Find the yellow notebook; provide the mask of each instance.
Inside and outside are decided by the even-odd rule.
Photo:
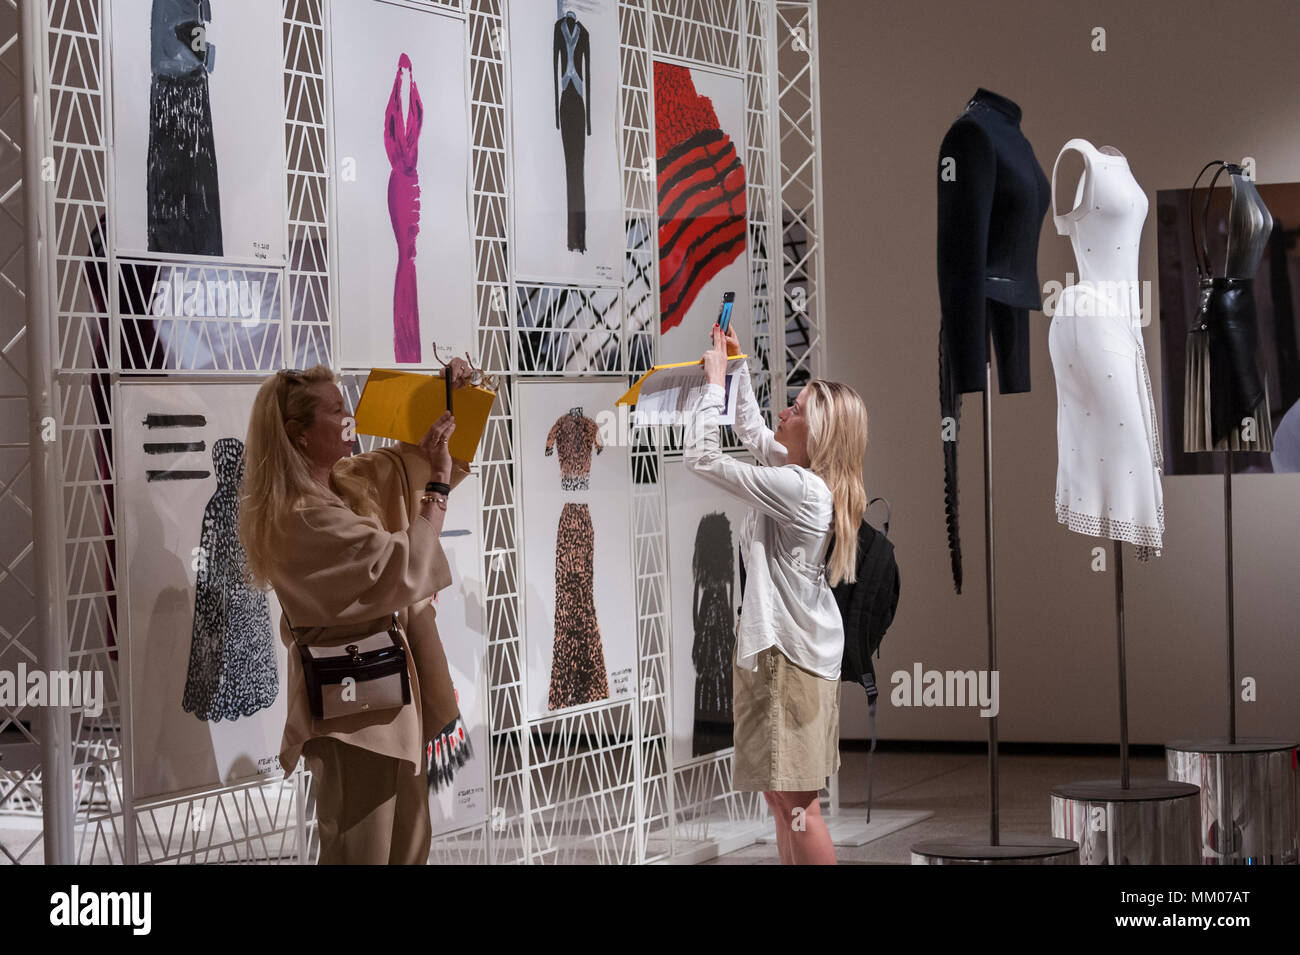
[[[616,405],[636,405],[641,389],[649,378],[658,372],[668,369],[683,368],[693,365],[702,366],[702,359],[698,360],[660,365],[654,366],[648,371],[626,392],[617,400]],[[748,358],[747,353],[728,357],[729,362]]]
[[[446,386],[443,377],[395,370],[375,369],[370,372],[355,414],[358,433],[391,438],[417,445],[433,423],[446,409]],[[467,385],[453,391],[452,396],[456,426],[448,445],[452,457],[468,462],[474,459],[496,396],[495,392],[478,386]]]

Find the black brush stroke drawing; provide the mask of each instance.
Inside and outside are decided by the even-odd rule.
[[[149,137],[146,164],[147,247],[150,251],[199,255],[221,256],[223,249],[218,173],[208,81],[215,62],[215,46],[206,40],[206,28],[212,17],[210,0],[153,0],[151,15],[151,82],[149,116]]]
[[[144,419],[143,424],[146,429],[173,427],[202,427],[206,425],[207,421],[205,416],[201,414],[182,414],[148,413]]]
[[[211,472],[206,470],[152,469],[145,472],[147,482],[187,480],[202,480],[211,476]]]
[[[692,756],[706,755],[733,745],[733,702],[732,657],[735,644],[734,582],[731,525],[725,513],[715,512],[702,517],[697,528],[692,565],[694,584],[692,603],[693,627],[692,663],[696,672]]]
[[[145,454],[167,454],[206,450],[206,444],[202,440],[189,442],[147,442],[143,444],[143,450]]]

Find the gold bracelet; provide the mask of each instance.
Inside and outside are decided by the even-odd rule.
[[[426,493],[421,498],[422,504],[433,503],[445,511],[447,510],[447,496],[435,493]]]

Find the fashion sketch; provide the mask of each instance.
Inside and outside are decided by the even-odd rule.
[[[560,133],[565,155],[568,221],[568,250],[586,252],[585,161],[585,139],[591,135],[590,104],[591,86],[590,63],[590,36],[571,8],[556,20],[553,33],[552,71],[555,107],[555,124]]]
[[[694,638],[692,646],[692,663],[696,672],[692,756],[705,755],[733,745],[733,701],[732,658],[735,645],[735,611],[732,539],[730,523],[725,513],[713,512],[700,519],[695,540],[692,567],[694,582],[692,609]]]
[[[745,171],[733,140],[722,129],[711,99],[696,92],[689,68],[655,61],[654,68],[660,274],[661,335],[680,323],[704,286],[724,268],[744,253],[746,238],[746,206]]]
[[[588,504],[569,500],[563,506],[557,527],[555,578],[554,643],[547,709],[554,710],[610,697],[604,651],[595,609],[593,583],[594,533]],[[547,435],[544,454],[549,456],[558,449],[562,489],[574,491],[588,489],[592,451],[602,451],[597,423],[584,415],[582,407],[576,407],[558,418]]]
[[[427,782],[431,791],[440,792],[449,787],[459,769],[469,762],[473,755],[469,734],[462,714],[458,712],[455,718],[442,728],[435,739],[428,742],[426,748]],[[455,691],[458,704],[460,699],[459,691]]]
[[[397,252],[393,299],[394,354],[396,362],[420,362],[421,346],[416,269],[416,241],[420,227],[420,190],[418,172],[418,143],[423,121],[423,110],[411,62],[405,52],[399,58],[391,94],[385,111],[384,144],[391,167],[387,199]],[[401,93],[404,78],[409,80],[409,108],[404,118]]]
[[[208,82],[215,60],[215,47],[203,38],[212,15],[209,0],[152,0],[150,51],[152,73],[146,170],[147,239],[149,251],[220,256],[223,252],[218,173]]]
[[[214,443],[212,454],[217,487],[203,512],[189,663],[182,702],[183,709],[204,721],[236,720],[270,706],[277,697],[279,684],[267,595],[246,585],[246,556],[238,537],[238,490],[243,471],[243,443],[235,438],[221,438]]]

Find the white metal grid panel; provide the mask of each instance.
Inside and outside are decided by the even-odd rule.
[[[21,105],[20,51],[17,0],[0,1],[0,425],[0,524],[7,529],[0,552],[0,670],[15,671],[20,662],[36,665],[32,513],[27,425],[26,292],[25,217],[23,205],[24,122]],[[0,865],[34,861],[43,857],[39,755],[40,731],[30,707],[0,707],[0,847]]]
[[[775,118],[779,148],[780,206],[783,252],[781,261],[782,305],[785,329],[785,402],[792,401],[808,381],[823,374],[825,350],[824,257],[822,250],[822,212],[818,43],[815,0],[774,0],[777,92]]]
[[[782,274],[787,325],[792,277],[821,289],[819,248],[793,264],[787,249],[780,273],[770,262],[793,207],[811,246],[818,181],[805,158],[792,167],[777,145],[794,127],[816,157],[815,63],[811,52],[787,65],[793,23],[803,26],[812,50],[813,0],[619,0],[621,148],[627,245],[622,289],[515,282],[510,269],[509,93],[502,0],[424,0],[465,13],[468,33],[477,351],[485,370],[503,375],[499,398],[480,449],[481,525],[488,626],[490,821],[437,838],[431,858],[445,862],[644,862],[673,855],[674,839],[705,839],[709,819],[758,819],[762,801],[730,790],[730,753],[674,768],[669,740],[669,648],[661,434],[633,433],[631,526],[636,574],[638,694],[533,721],[524,713],[513,386],[520,375],[636,374],[654,362],[658,340],[652,61],[657,54],[735,72],[745,79],[747,193],[758,392],[765,407],[772,374],[781,381],[819,358],[816,335],[795,356],[771,318],[770,274]],[[79,861],[313,861],[316,850],[308,774],[165,800],[124,812],[116,664],[111,374],[262,375],[277,367],[332,362],[333,278],[331,269],[326,0],[283,0],[288,262],[280,269],[223,268],[206,262],[170,264],[160,277],[222,281],[254,277],[273,289],[277,308],[263,328],[247,329],[223,317],[183,316],[175,330],[145,321],[144,291],[160,278],[156,263],[118,258],[104,240],[110,190],[106,0],[45,0],[49,110],[56,178],[53,194],[55,323],[67,534],[65,611],[72,665],[105,671],[111,705],[97,721],[75,715]],[[363,379],[349,374],[342,384],[354,402]],[[810,105],[798,113],[781,105],[800,96]],[[811,189],[811,198],[785,194],[794,187]]]

